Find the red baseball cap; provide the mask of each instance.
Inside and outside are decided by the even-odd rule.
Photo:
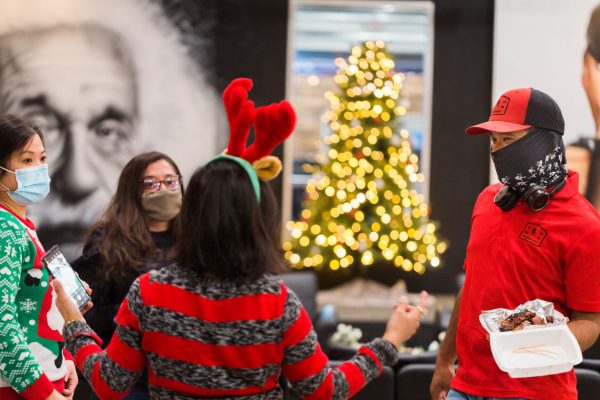
[[[552,130],[562,135],[564,134],[564,121],[561,110],[556,102],[548,95],[532,88],[521,88],[508,91],[501,95],[492,110],[488,121],[468,127],[465,133],[473,135],[487,133],[491,131],[496,132],[513,132],[534,127]]]

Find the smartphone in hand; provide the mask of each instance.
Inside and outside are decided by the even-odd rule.
[[[91,301],[90,297],[86,292],[83,284],[62,253],[58,245],[54,245],[42,258],[42,261],[49,271],[53,278],[59,280],[63,287],[65,292],[81,310],[83,309],[87,303]]]

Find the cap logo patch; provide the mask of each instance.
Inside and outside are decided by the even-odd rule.
[[[510,98],[506,96],[502,95],[498,100],[493,109],[491,113],[491,115],[502,115],[506,114],[508,106],[510,102]]]
[[[520,239],[522,239],[539,247],[547,235],[547,231],[539,225],[531,223],[528,223],[523,230],[520,235]]]

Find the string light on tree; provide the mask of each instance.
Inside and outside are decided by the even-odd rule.
[[[412,152],[409,132],[398,127],[399,119],[408,112],[399,100],[405,75],[395,72],[395,64],[382,41],[369,41],[360,46],[354,47],[347,59],[339,58],[335,61],[338,69],[334,79],[339,88],[338,93],[328,92],[324,95],[331,105],[323,117],[332,132],[324,139],[328,149],[323,164],[309,168],[313,175],[306,188],[306,194],[300,221],[289,221],[286,226],[292,238],[283,245],[286,259],[297,269],[308,268],[337,270],[357,265],[369,267],[381,259],[405,270],[423,274],[427,268],[441,266],[440,255],[446,250],[447,244],[436,236],[436,224],[428,219],[430,209],[416,188],[425,179],[419,171],[418,156]]]

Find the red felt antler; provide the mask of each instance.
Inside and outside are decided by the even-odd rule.
[[[239,78],[232,81],[223,92],[223,100],[230,128],[230,135],[227,150],[227,154],[240,157],[245,151],[250,128],[255,119],[256,114],[253,101],[248,100],[248,93],[251,89],[253,85],[252,80],[247,78]]]
[[[268,106],[260,107],[256,109],[255,126],[255,140],[253,144],[243,152],[242,157],[251,163],[263,157],[270,155],[274,148],[288,138],[294,129],[296,122],[296,115],[291,105],[288,101],[284,100],[279,103],[274,103]]]

